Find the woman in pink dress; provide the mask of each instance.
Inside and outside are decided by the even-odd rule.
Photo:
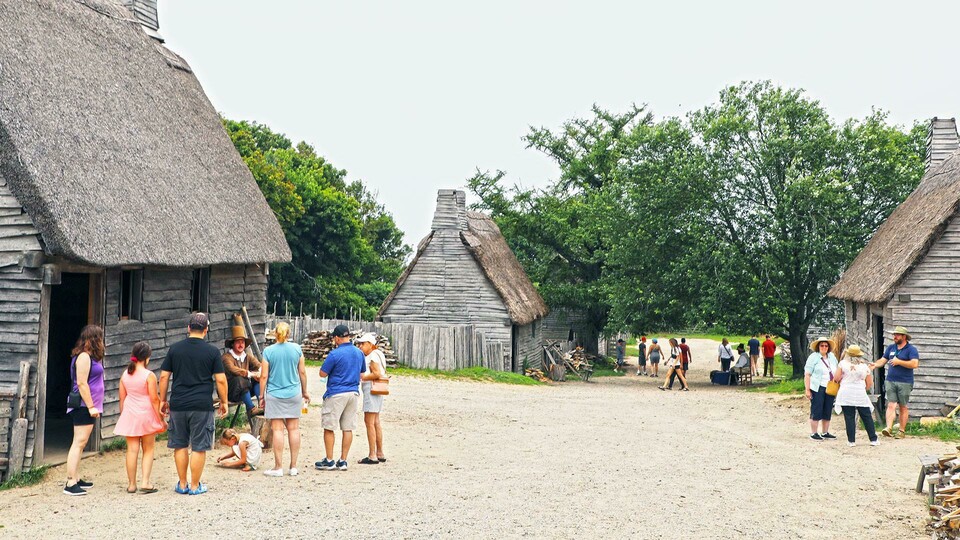
[[[160,402],[158,394],[156,375],[147,368],[152,351],[147,342],[139,342],[134,345],[129,366],[121,378],[119,387],[120,409],[120,416],[114,430],[115,435],[125,436],[127,448],[126,459],[126,468],[128,479],[127,493],[137,493],[136,473],[138,456],[142,448],[142,473],[140,493],[153,493],[157,491],[150,479],[152,468],[156,434],[164,431],[167,427],[160,412]]]

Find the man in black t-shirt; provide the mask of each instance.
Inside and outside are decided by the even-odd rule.
[[[178,482],[175,491],[182,494],[201,494],[206,492],[206,487],[200,482],[205,462],[205,453],[212,448],[215,429],[215,419],[212,396],[215,379],[217,392],[220,400],[219,415],[225,416],[227,408],[227,383],[218,349],[205,341],[209,324],[207,314],[197,312],[192,315],[188,325],[188,338],[171,346],[162,364],[159,386],[162,413],[169,413],[168,448],[174,449],[174,456],[178,475]],[[166,401],[171,374],[173,379],[170,401]],[[187,484],[187,468],[189,462],[192,483]]]

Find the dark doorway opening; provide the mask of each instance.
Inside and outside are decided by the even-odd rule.
[[[67,396],[72,389],[71,366],[71,351],[82,329],[90,319],[91,275],[84,273],[61,273],[61,284],[51,286],[48,347],[46,399],[44,438],[44,461],[48,463],[57,463],[65,461],[73,436],[73,429],[71,420],[66,413]],[[92,435],[91,442],[95,450],[98,437]]]
[[[518,369],[519,343],[520,336],[519,327],[516,325],[512,325],[511,353],[511,371],[515,373],[519,372]]]
[[[877,395],[876,405],[875,409],[877,418],[882,425],[885,425],[886,404],[885,393],[885,366],[874,370],[874,391]],[[872,361],[882,357],[884,350],[884,338],[883,317],[875,315],[873,317],[874,344]]]

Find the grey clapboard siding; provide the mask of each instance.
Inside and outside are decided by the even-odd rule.
[[[543,365],[543,353],[542,345],[543,333],[543,319],[537,319],[527,325],[519,326],[517,333],[517,372],[522,372],[522,368],[525,363],[530,369],[541,369]]]

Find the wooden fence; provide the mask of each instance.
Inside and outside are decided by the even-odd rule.
[[[484,367],[500,371],[509,370],[510,363],[509,350],[500,340],[489,339],[481,332],[477,332],[472,325],[455,325],[447,326],[389,323],[334,319],[315,319],[311,317],[279,317],[268,315],[266,320],[267,328],[274,328],[278,322],[287,322],[291,328],[291,341],[301,343],[310,331],[331,330],[338,324],[344,324],[354,331],[360,330],[378,333],[387,336],[399,363],[413,368],[451,370],[472,367]]]

